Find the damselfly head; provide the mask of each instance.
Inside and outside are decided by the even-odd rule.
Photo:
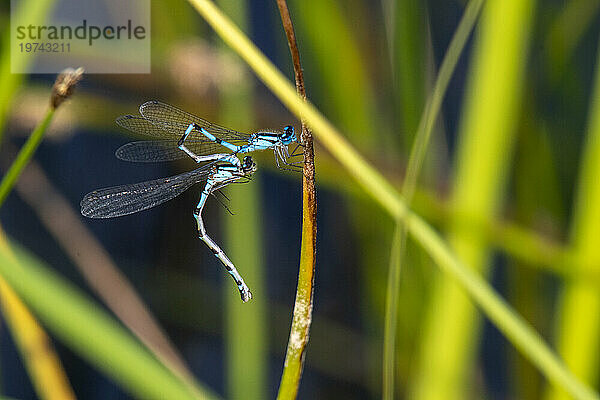
[[[245,156],[243,160],[241,168],[244,173],[251,173],[256,171],[257,167],[251,156]]]
[[[287,145],[297,140],[296,137],[294,127],[290,125],[284,127],[283,132],[280,137],[281,140],[284,145]]]

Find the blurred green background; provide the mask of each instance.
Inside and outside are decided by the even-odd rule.
[[[158,393],[147,387],[155,374],[158,388],[173,388],[158,397],[177,398],[178,379],[158,381],[169,374],[158,361],[154,370],[140,371],[146,357],[155,358],[122,327],[138,326],[138,334],[157,344],[151,317],[141,317],[122,278],[128,280],[170,340],[158,358],[180,374],[202,396],[255,400],[275,397],[283,365],[295,293],[300,249],[301,175],[276,169],[271,152],[253,154],[260,168],[251,184],[227,187],[229,213],[213,198],[205,209],[207,230],[237,266],[255,295],[251,303],[241,305],[235,286],[204,244],[197,239],[192,212],[201,192],[199,186],[156,209],[112,220],[89,220],[79,215],[79,200],[92,189],[173,175],[195,167],[191,161],[137,165],[115,159],[114,150],[135,138],[114,124],[116,116],[137,113],[138,105],[152,98],[167,102],[211,121],[243,131],[301,125],[223,43],[186,1],[152,1],[152,73],[148,75],[86,75],[72,98],[59,109],[31,165],[0,209],[0,222],[25,273],[5,278],[26,282],[16,288],[49,333],[76,397],[88,399],[152,397]],[[599,2],[594,0],[486,1],[452,77],[429,145],[412,207],[446,237],[460,259],[478,271],[555,348],[572,371],[591,386],[598,388],[600,308],[600,123]],[[400,188],[417,128],[447,48],[468,3],[462,1],[366,0],[289,0],[289,6],[299,45],[308,97],[382,174]],[[318,225],[314,315],[299,399],[366,399],[382,397],[382,341],[386,291],[394,222],[316,142]],[[548,382],[435,266],[427,254],[409,238],[402,265],[395,353],[395,398],[428,399],[569,399]],[[3,31],[0,65],[0,167],[3,175],[34,126],[43,119],[54,75],[10,75],[8,67],[9,2],[1,2],[0,24]],[[276,1],[217,0],[217,4],[292,81],[294,75]],[[18,340],[4,319],[0,335],[0,394],[16,398],[45,397],[19,350]],[[42,16],[51,1],[37,3]],[[8,255],[0,261],[12,269]]]

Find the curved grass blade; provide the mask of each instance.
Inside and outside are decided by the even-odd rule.
[[[467,7],[449,46],[443,61],[431,95],[424,109],[410,154],[406,175],[402,188],[402,194],[405,199],[406,204],[410,207],[416,189],[419,173],[424,160],[434,125],[440,110],[444,95],[453,72],[482,6],[484,0],[471,0]],[[396,328],[398,315],[397,296],[400,286],[400,271],[403,261],[406,244],[407,228],[397,220],[397,232],[394,237],[387,289],[383,347],[383,388],[384,398],[391,399],[394,395],[394,381],[395,351],[389,351],[395,349]],[[400,254],[394,254],[395,250]]]
[[[76,84],[81,80],[84,71],[81,67],[77,69],[67,68],[59,73],[52,88],[50,99],[50,106],[47,111],[44,118],[35,128],[19,152],[0,184],[0,206],[1,206],[15,184],[20,175],[40,144],[51,122],[58,107],[68,98],[72,95]]]
[[[599,274],[600,250],[598,246],[600,211],[600,184],[597,178],[600,165],[600,44],[597,56],[594,88],[588,120],[587,135],[582,157],[576,198],[571,225],[571,246],[574,262],[568,266],[580,273]],[[599,363],[598,359],[600,326],[600,292],[597,285],[590,284],[589,280],[581,280],[567,283],[560,293],[557,312],[558,322],[556,330],[557,346],[565,361],[579,377],[597,387]],[[557,388],[549,388],[545,399],[550,400],[562,400],[568,398],[568,394]]]
[[[0,274],[0,305],[3,316],[12,335],[13,339],[21,354],[22,361],[30,376],[31,382],[38,396],[44,400],[65,400],[76,399],[75,395],[51,340],[40,324],[4,278]],[[6,239],[5,233],[0,226],[0,251],[12,260],[17,262]]]
[[[520,106],[535,0],[516,0],[504,1],[490,0],[482,12],[480,33],[476,43],[467,91],[456,156],[452,203],[458,215],[449,224],[450,243],[459,258],[484,277],[490,269],[491,249],[476,231],[465,231],[462,219],[486,220],[493,219],[503,201],[520,112]],[[442,397],[449,400],[463,399],[469,386],[469,376],[475,365],[481,328],[481,319],[476,310],[453,280],[441,275],[435,283],[430,308],[425,318],[423,339],[420,346],[419,369],[411,385],[411,399],[436,399]]]
[[[18,262],[11,260],[4,251],[0,251],[0,272],[22,299],[28,304],[35,314],[56,337],[101,371],[112,378],[134,397],[148,399],[196,399],[188,385],[177,378],[150,353],[117,322],[98,306],[40,261],[13,244]],[[216,399],[215,395],[205,388],[199,395],[204,399]]]
[[[44,137],[45,133],[53,118],[55,110],[49,108],[44,118],[35,128],[19,152],[15,160],[12,164],[0,183],[0,206],[2,205],[14,186],[21,173],[35,152]]]

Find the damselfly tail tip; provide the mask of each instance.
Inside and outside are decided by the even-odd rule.
[[[247,302],[251,299],[252,299],[252,294],[248,288],[246,288],[239,291],[241,296],[242,302],[246,303]]]

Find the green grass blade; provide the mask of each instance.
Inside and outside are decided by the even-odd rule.
[[[410,156],[407,171],[402,190],[406,203],[410,206],[413,198],[420,170],[423,163],[434,125],[440,110],[443,98],[459,57],[463,50],[469,35],[477,19],[483,0],[472,0],[469,4],[450,44],[443,62],[430,99],[428,101],[420,121]],[[383,380],[383,388],[384,398],[393,398],[393,383],[395,359],[395,352],[389,350],[394,348],[398,315],[397,302],[397,294],[400,289],[400,270],[404,256],[406,241],[406,227],[403,227],[401,232],[397,233],[398,237],[394,241],[394,246],[398,242],[400,247],[395,251],[399,252],[397,261],[393,259],[390,263],[384,327]]]
[[[520,98],[528,39],[533,13],[533,1],[516,0],[512,1],[490,0],[485,7],[468,89],[457,155],[452,205],[459,211],[459,221],[453,222],[450,231],[451,242],[459,258],[476,270],[485,273],[490,260],[487,245],[478,233],[464,230],[462,219],[488,220],[493,218],[501,201],[511,157]],[[443,276],[436,283],[421,345],[420,364],[411,392],[412,399],[463,399],[466,395],[465,390],[472,385],[467,384],[467,376],[472,367],[477,349],[480,322],[474,308],[454,282]]]
[[[17,157],[3,178],[0,184],[0,208],[14,186],[19,176],[33,155],[35,151],[41,142],[48,127],[54,115],[55,109],[49,108],[44,118],[36,127],[18,154]]]
[[[550,77],[554,85],[563,74],[577,46],[582,40],[587,30],[594,25],[600,6],[600,2],[596,0],[572,0],[564,3],[564,7],[552,25],[546,37],[545,46],[546,54],[548,59],[545,64],[550,70]]]
[[[383,354],[383,399],[390,400],[394,398],[395,390],[395,358],[396,348],[395,344],[398,321],[398,305],[402,256],[401,250],[405,247],[406,237],[406,230],[404,224],[399,222],[396,225],[392,241],[390,260],[390,264],[388,270],[388,280],[386,298],[386,305],[384,321]]]
[[[0,276],[0,311],[7,327],[20,354],[23,364],[29,375],[31,383],[38,397],[43,400],[67,400],[76,399],[75,395],[51,339],[34,316],[1,275]],[[4,232],[0,226],[0,250],[17,263],[8,243]]]
[[[425,156],[433,129],[441,108],[442,102],[450,80],[455,69],[459,58],[476,21],[482,6],[484,0],[471,0],[466,8],[463,16],[452,39],[440,68],[436,82],[420,121],[409,159],[406,176],[403,185],[402,192],[408,204],[412,201],[418,178]]]
[[[600,182],[597,175],[600,170],[600,46],[596,66],[595,85],[590,109],[587,138],[584,148],[572,222],[571,241],[574,263],[571,267],[583,272],[600,273],[600,248],[597,241],[600,236]],[[585,279],[565,285],[559,301],[557,334],[558,350],[568,366],[583,380],[597,386],[599,365],[598,354],[600,347],[600,289]],[[569,398],[567,394],[555,387],[546,398],[554,400]]]
[[[396,84],[395,90],[397,101],[402,119],[401,129],[402,135],[402,142],[408,147],[416,135],[420,115],[422,114],[425,98],[426,59],[427,37],[426,4],[418,0],[403,0],[396,3],[394,50],[393,58],[395,65],[393,72]]]
[[[552,383],[565,389],[575,399],[600,399],[599,395],[577,378],[549,348],[542,337],[499,296],[494,291],[481,277],[471,269],[466,267],[457,259],[448,246],[434,230],[424,221],[416,215],[412,214],[407,216],[406,223],[410,232],[422,245],[440,268],[466,291],[494,324],[520,352],[534,364],[546,377]]]
[[[127,391],[137,397],[147,399],[191,399],[195,398],[183,382],[179,380],[161,364],[135,339],[100,307],[89,300],[78,290],[32,256],[21,249],[14,247],[18,262],[13,261],[4,251],[0,251],[0,273],[27,304],[36,315],[55,336],[86,360],[113,379]],[[202,398],[216,398],[205,388],[201,393]]]
[[[397,4],[396,0],[381,0],[381,4],[383,16],[385,31],[385,36],[387,43],[388,51],[390,59],[390,63],[393,70],[395,63],[395,43],[396,21],[396,10]],[[392,75],[394,72],[392,70]]]
[[[527,101],[522,108],[523,120],[516,148],[512,176],[514,191],[511,203],[511,213],[516,221],[526,226],[537,226],[542,221],[552,220],[559,221],[564,214],[565,207],[559,187],[558,171],[559,170],[546,125],[540,122],[539,117],[534,111],[535,101]],[[516,258],[507,258],[506,275],[506,295],[508,300],[522,316],[534,326],[545,332],[550,330],[553,311],[550,307],[539,307],[547,303],[548,292],[544,290],[534,290],[545,285],[548,281],[547,277],[530,264]],[[541,399],[544,379],[533,366],[512,348],[507,351],[508,386],[512,397],[524,399]],[[554,262],[559,264],[561,257],[555,257]],[[575,277],[576,271],[570,277]],[[529,253],[535,253],[529,249]]]
[[[67,99],[73,94],[74,88],[81,79],[84,71],[81,67],[76,69],[68,68],[64,69],[57,77],[51,91],[49,107],[42,121],[36,127],[20,151],[0,184],[0,207],[14,186],[21,173],[33,155],[35,151],[41,142],[47,129],[53,118],[56,109]]]
[[[395,219],[406,220],[409,231],[417,242],[421,244],[444,272],[453,277],[460,286],[467,292],[493,322],[521,352],[535,364],[549,380],[563,387],[578,398],[594,399],[599,398],[594,392],[575,378],[549,349],[536,332],[509,307],[480,276],[475,274],[456,258],[448,246],[434,230],[418,216],[408,210],[397,190],[351,146],[338,131],[314,106],[298,97],[293,86],[237,27],[228,19],[209,0],[188,0],[231,48],[235,50],[279,99],[293,112],[300,117],[305,118],[322,145],[327,148],[363,189]]]
[[[509,220],[498,218],[490,221],[464,221],[466,229],[473,229],[479,232],[496,248],[517,260],[522,261],[524,267],[535,269],[542,273],[554,275],[562,279],[581,279],[582,275],[570,270],[564,261],[570,257],[567,247],[551,234],[546,234]],[[433,224],[443,224],[454,216],[454,211],[450,206],[449,201],[430,190],[417,188],[413,202],[413,210]],[[346,172],[340,168],[334,168],[333,159],[324,153],[320,153],[319,164],[324,165],[320,170],[319,177],[320,185],[327,189],[332,189],[348,195],[353,199],[365,199],[371,195],[360,188],[347,183]],[[583,277],[583,279],[593,279],[600,284],[600,274],[596,273]],[[390,180],[397,186],[401,186],[402,182],[399,176],[390,176]]]

